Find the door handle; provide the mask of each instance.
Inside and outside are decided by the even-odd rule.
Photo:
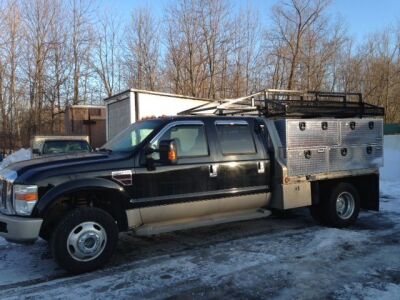
[[[218,173],[218,165],[214,164],[215,165],[209,165],[209,176],[212,177],[217,177]]]
[[[260,161],[256,163],[258,164],[257,165],[258,173],[260,174],[265,173],[265,167],[264,162]]]

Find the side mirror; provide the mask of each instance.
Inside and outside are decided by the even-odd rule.
[[[158,149],[160,156],[160,162],[164,164],[176,164],[178,159],[177,150],[177,145],[175,140],[163,140],[159,142],[159,149]]]
[[[32,154],[35,154],[40,155],[40,153],[39,149],[35,148],[33,149],[32,150]]]

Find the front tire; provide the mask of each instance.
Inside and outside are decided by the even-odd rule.
[[[358,217],[360,209],[360,198],[357,190],[352,184],[343,182],[333,187],[330,191],[326,192],[321,198],[319,204],[314,206],[311,208],[312,216],[320,223],[333,227],[342,228],[347,227],[355,223]]]
[[[53,255],[57,263],[64,269],[71,273],[77,274],[94,270],[103,266],[109,261],[115,250],[118,239],[118,227],[112,216],[105,211],[94,207],[82,208],[75,209],[67,213],[58,224],[53,233],[51,239],[51,247]]]

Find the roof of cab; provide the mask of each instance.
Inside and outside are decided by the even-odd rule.
[[[229,120],[248,119],[260,119],[263,117],[255,116],[229,116],[209,115],[179,115],[175,116],[165,116],[153,118],[145,119],[144,119],[140,121],[159,119],[164,119],[172,121],[173,120],[179,120],[204,119],[225,119]]]

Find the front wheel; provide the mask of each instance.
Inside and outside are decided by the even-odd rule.
[[[342,182],[333,187],[330,191],[326,191],[321,199],[319,204],[311,208],[311,211],[314,218],[321,223],[329,226],[341,228],[354,224],[358,217],[360,209],[360,200],[359,195],[355,187],[351,184]]]
[[[118,228],[112,216],[105,211],[94,207],[88,208],[79,208],[67,213],[59,223],[52,234],[51,243],[51,247],[53,255],[56,261],[61,267],[70,272],[77,274],[94,270],[106,264],[114,252],[118,241]]]

